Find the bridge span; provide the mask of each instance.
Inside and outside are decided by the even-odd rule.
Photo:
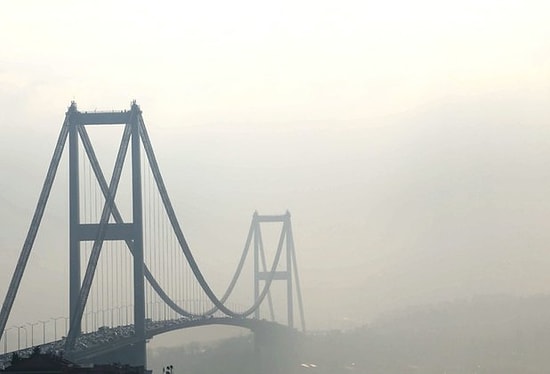
[[[12,351],[21,351],[21,330],[25,332],[25,347],[34,345],[34,326],[38,323],[6,327],[41,224],[64,149],[68,147],[69,211],[68,217],[69,239],[67,247],[69,270],[67,317],[55,317],[53,338],[47,336],[44,316],[36,316],[42,325],[42,347],[44,351],[62,353],[78,362],[101,359],[146,366],[146,341],[157,335],[180,329],[209,325],[231,325],[250,329],[260,341],[270,333],[295,331],[295,303],[304,332],[305,322],[290,213],[267,215],[253,214],[242,254],[223,294],[217,296],[194,257],[200,252],[191,250],[176,214],[158,164],[140,107],[133,101],[129,110],[106,112],[81,112],[73,101],[66,113],[36,207],[0,312],[0,346],[4,346],[4,361]],[[109,126],[119,127],[121,135],[112,172],[104,172],[88,132],[88,128],[102,129]],[[270,253],[262,235],[264,225],[280,225],[280,233]],[[271,286],[280,280],[284,285],[285,305],[275,309]],[[237,285],[247,287],[248,301],[237,300],[245,308],[234,308]],[[66,319],[65,337],[59,341],[56,329],[58,318]],[[252,282],[240,281],[245,265],[251,263]],[[8,345],[8,330],[17,333],[17,349]],[[267,310],[274,323],[263,320],[261,313]],[[31,327],[31,337],[29,345],[27,325]],[[118,193],[119,184],[127,190]],[[276,309],[283,317],[274,317]],[[212,254],[202,253],[204,259]]]

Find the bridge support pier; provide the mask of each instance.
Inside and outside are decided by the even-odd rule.
[[[263,327],[254,330],[254,365],[256,374],[286,374],[291,372],[292,368],[298,365],[297,355],[298,335],[292,330],[269,327]]]

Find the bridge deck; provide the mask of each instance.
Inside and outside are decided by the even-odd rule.
[[[60,340],[40,345],[41,351],[46,353],[61,354],[70,359],[76,362],[82,362],[103,354],[114,351],[123,347],[137,343],[138,341],[134,334],[134,325],[127,325],[125,326],[118,326],[113,328],[103,327],[94,332],[81,335],[76,342],[74,350],[70,352],[64,352],[65,337]],[[151,339],[157,335],[181,329],[203,326],[214,325],[227,325],[240,327],[255,331],[261,328],[290,329],[287,327],[274,322],[249,318],[209,317],[211,318],[202,318],[190,319],[184,318],[162,321],[147,321],[146,338]],[[14,352],[10,352],[0,356],[0,368],[8,365]],[[27,348],[16,352],[23,356],[28,355],[32,352],[32,348]]]

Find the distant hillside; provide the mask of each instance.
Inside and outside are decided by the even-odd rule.
[[[346,332],[334,331],[304,336],[295,352],[286,363],[292,368],[285,373],[378,373],[382,374],[401,373],[448,373],[477,373],[512,374],[547,373],[550,365],[550,297],[545,295],[522,298],[499,296],[476,297],[472,299],[406,309],[384,316],[370,325]],[[201,346],[195,343],[182,348],[158,349],[150,357],[150,367],[157,370],[166,364],[173,364],[181,373],[198,374],[242,374],[254,372],[252,338],[246,336],[222,341],[210,346]],[[263,368],[266,374],[278,372],[275,368]]]

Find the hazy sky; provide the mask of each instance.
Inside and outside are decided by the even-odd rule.
[[[141,107],[166,182],[189,242],[219,293],[229,278],[242,248],[252,211],[272,214],[291,210],[308,320],[314,329],[366,321],[391,308],[490,293],[550,293],[550,199],[550,42],[550,3],[543,1],[462,1],[335,1],[127,2],[23,1],[3,3],[0,15],[0,173],[0,251],[0,293],[3,298],[24,238],[67,106],[74,99],[82,110],[127,109],[134,98]],[[66,174],[64,165],[45,219],[51,223],[40,234],[41,247],[33,255],[22,288],[42,292],[56,290],[45,318],[66,313],[66,283]],[[28,310],[45,303],[28,292],[16,300],[16,320],[25,322]]]

